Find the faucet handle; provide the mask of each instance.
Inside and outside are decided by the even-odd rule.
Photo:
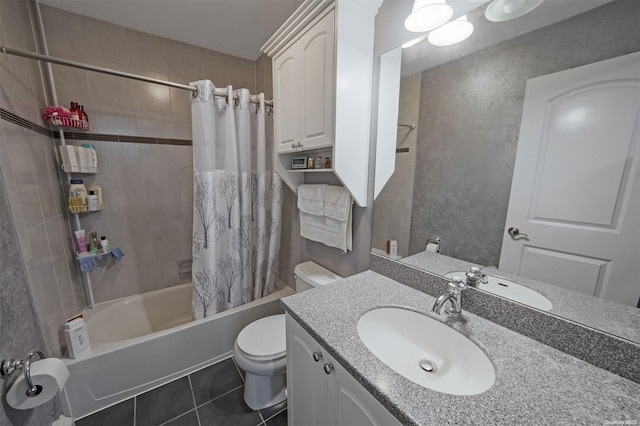
[[[480,283],[487,284],[488,282],[488,278],[486,273],[482,271],[483,268],[473,266],[469,268],[469,269],[465,274],[468,280],[470,279],[472,283],[477,284],[478,280]]]
[[[450,282],[448,284],[449,292],[454,295],[457,295],[467,288],[467,286],[462,278],[458,276],[454,276]]]

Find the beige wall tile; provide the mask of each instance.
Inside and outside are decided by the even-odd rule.
[[[38,317],[41,324],[45,324],[49,323],[62,304],[56,280],[54,264],[44,223],[37,226],[27,231],[27,235],[32,251],[32,257],[26,263],[27,271],[34,298],[38,313]]]
[[[139,145],[128,143],[104,143],[100,148],[101,173],[106,177],[106,181],[103,198],[105,203],[112,209],[146,205],[146,196],[140,158]]]
[[[142,177],[147,198],[147,205],[150,206],[173,204],[179,204],[179,193],[180,189],[178,177],[178,167],[175,146],[167,145],[140,145],[140,161],[142,172]]]
[[[122,50],[127,51],[129,58],[129,63],[133,70],[135,68],[167,74],[168,73],[167,39],[153,35],[129,29],[126,30],[127,44],[127,48]]]
[[[62,327],[65,322],[64,310],[60,307],[56,313],[51,318],[49,322],[42,327],[42,332],[47,354],[48,356],[61,358],[66,350],[66,344]]]
[[[17,195],[17,200],[11,201],[11,204],[20,204],[22,208],[24,222],[27,230],[39,224],[43,223],[44,220],[38,192],[38,186],[33,171],[31,151],[26,135],[25,130],[11,123],[5,122],[4,130],[7,137],[7,147],[16,185]]]
[[[18,238],[19,243],[23,260],[29,260],[32,256],[32,252],[29,240],[27,234],[26,227],[24,221],[24,217],[21,205],[18,204],[11,207],[14,224]]]
[[[189,82],[204,78],[200,75],[201,57],[201,48],[192,45],[170,40],[166,40],[167,45],[168,73],[172,80],[186,84]]]
[[[9,153],[7,148],[0,148],[0,169],[1,169],[7,193],[7,198],[9,199],[10,203],[17,202],[18,196],[13,171],[9,157]]]
[[[55,198],[50,178],[49,168],[49,164],[46,157],[48,153],[45,150],[45,145],[43,140],[43,136],[35,132],[27,131],[26,133],[28,141],[27,145],[30,151],[30,155],[40,203],[45,222],[59,214],[59,206]],[[56,195],[61,196],[58,190]]]
[[[47,40],[47,47],[51,56],[56,56],[78,61],[84,61],[84,47],[83,38],[81,30],[81,23],[79,15],[68,12],[42,4],[40,6],[45,36]]]
[[[127,46],[127,30],[123,27],[114,25],[92,18],[80,16],[80,26],[83,44],[84,60],[89,63],[96,65],[101,65],[107,63],[115,65],[122,71],[127,71],[129,67],[129,59],[128,50],[122,46]]]

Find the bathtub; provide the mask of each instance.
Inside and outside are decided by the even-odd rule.
[[[181,377],[224,359],[232,354],[235,338],[244,326],[259,318],[283,312],[279,302],[279,298],[294,294],[289,287],[283,286],[271,295],[198,321],[191,321],[191,283],[96,305],[95,309],[86,309],[85,314],[92,350],[90,354],[80,359],[64,359],[71,375],[64,389],[62,400],[68,404],[69,412],[74,419],[78,419]]]

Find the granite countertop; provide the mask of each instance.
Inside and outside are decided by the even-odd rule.
[[[378,307],[400,306],[441,320],[445,318],[431,313],[434,298],[372,271],[367,271],[316,289],[282,299],[283,306],[321,345],[395,416],[404,424],[425,425],[449,423],[454,424],[603,424],[607,421],[626,420],[640,420],[640,385],[549,347],[470,313],[464,312],[465,323],[455,322],[449,323],[474,342],[488,355],[495,369],[496,381],[491,389],[478,395],[460,396],[445,394],[422,387],[396,373],[372,355],[357,336],[357,322],[364,313]]]
[[[640,344],[640,310],[634,307],[607,300],[513,274],[500,271],[493,267],[488,267],[484,270],[489,274],[509,279],[532,289],[540,293],[552,302],[553,306],[549,312],[556,315],[628,340]],[[441,276],[454,271],[465,271],[472,266],[483,266],[444,255],[426,252],[421,252],[414,255],[401,259],[400,262]]]

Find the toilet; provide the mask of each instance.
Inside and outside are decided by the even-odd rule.
[[[259,319],[249,324],[239,333],[234,346],[234,355],[236,363],[245,373],[245,384],[244,399],[248,406],[255,411],[278,404],[286,399],[286,345],[285,314],[280,314]],[[296,284],[296,294],[317,287],[322,286],[342,278],[338,275],[311,261],[298,264],[294,269]]]

